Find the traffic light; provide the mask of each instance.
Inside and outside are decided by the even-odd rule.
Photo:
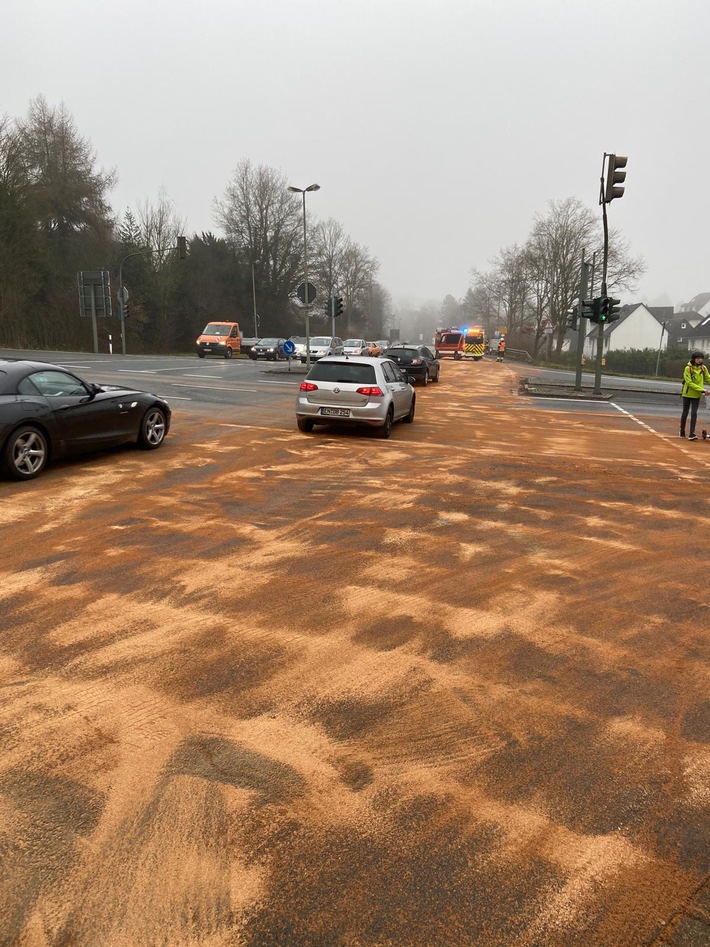
[[[127,299],[126,301],[122,303],[123,319],[128,319],[129,315],[129,303]]]
[[[616,321],[620,318],[619,306],[620,300],[612,297],[605,296],[600,298],[600,315],[599,322],[604,324]]]
[[[334,302],[332,295],[325,300],[324,306],[324,310],[328,318],[332,317],[333,313],[333,300]]]
[[[609,154],[608,159],[606,185],[604,193],[604,202],[609,203],[615,198],[622,198],[625,189],[622,185],[625,180],[626,172],[623,170],[626,166],[628,157]]]
[[[594,299],[592,300],[583,300],[582,305],[582,316],[589,319],[593,323],[599,323],[600,305],[599,307],[600,299]]]
[[[343,296],[339,296],[335,298],[335,311],[334,313],[335,317],[340,316],[343,314],[344,307],[343,302]]]
[[[184,236],[177,236],[177,246],[179,259],[183,260],[186,259],[187,254],[187,250],[186,239]]]
[[[569,310],[568,309],[566,326],[567,330],[575,331],[576,333],[578,326],[578,315],[577,308],[574,308]]]

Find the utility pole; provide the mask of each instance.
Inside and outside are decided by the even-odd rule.
[[[600,185],[600,193],[599,202],[602,206],[603,212],[603,224],[604,238],[601,289],[601,301],[608,300],[607,276],[608,258],[608,223],[606,206],[614,199],[623,197],[625,189],[622,185],[626,176],[625,168],[627,163],[627,157],[604,152]],[[601,395],[601,380],[603,353],[603,333],[606,319],[600,319],[597,340],[597,352],[594,394]]]

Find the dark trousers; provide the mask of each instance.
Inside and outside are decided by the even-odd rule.
[[[696,422],[700,398],[682,397],[683,404],[680,422],[680,429],[681,433],[685,432],[686,419],[690,410],[690,436],[695,433]]]

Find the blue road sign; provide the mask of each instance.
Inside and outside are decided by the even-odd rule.
[[[296,350],[294,342],[291,340],[286,340],[283,345],[283,351],[288,357],[294,354]]]

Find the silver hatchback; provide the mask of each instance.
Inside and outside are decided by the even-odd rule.
[[[394,421],[401,420],[411,424],[414,420],[416,395],[405,374],[388,359],[366,357],[330,356],[321,359],[313,365],[300,387],[296,403],[297,424],[301,431],[310,432],[316,424],[333,424],[366,425],[377,428],[380,437],[389,438]]]

